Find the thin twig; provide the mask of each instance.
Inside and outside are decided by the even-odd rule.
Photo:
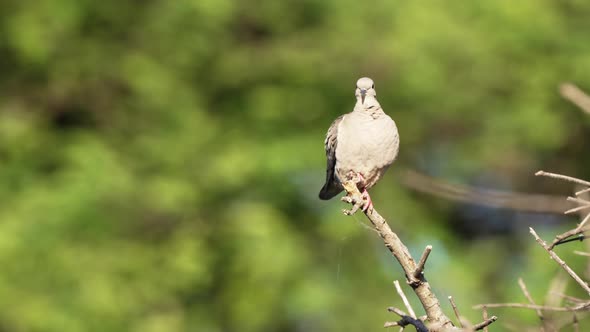
[[[574,252],[573,250],[573,253],[578,255],[583,256],[590,257],[590,253],[588,252],[584,252],[575,250]]]
[[[577,197],[568,196],[566,199],[568,201],[578,203],[584,205],[590,204],[590,201]]]
[[[392,307],[388,307],[387,310],[396,314],[401,317],[406,316],[408,315],[403,311],[400,309],[396,307],[390,306]]]
[[[557,293],[564,293],[567,286],[569,280],[569,276],[565,273],[561,273],[559,270],[551,280],[545,296],[544,305],[547,306],[551,306],[558,307],[562,306],[563,298],[555,295]]]
[[[485,306],[483,306],[482,311],[482,316],[484,321],[487,321],[488,319],[488,314],[487,307]],[[488,332],[488,327],[486,326],[484,326],[483,329],[484,332]]]
[[[448,296],[448,299],[453,309],[455,315],[457,319],[458,323],[461,328],[463,328],[463,325],[461,321],[461,317],[458,310],[457,306],[452,296]]]
[[[401,288],[400,284],[398,280],[395,280],[394,283],[396,289],[403,302],[411,317],[415,319],[417,318],[415,313],[408,300],[406,296]]]
[[[406,315],[406,313],[399,309],[395,307],[388,307],[388,311],[395,313],[402,318],[396,322],[386,322],[384,325],[385,328],[390,327],[397,326],[401,327],[400,331],[403,331],[406,325],[411,325],[415,327],[417,332],[427,332],[429,331],[422,320]]]
[[[559,88],[560,93],[562,97],[568,100],[574,104],[584,112],[586,113],[590,113],[590,97],[583,91],[575,85],[571,83],[562,83]]]
[[[473,326],[473,328],[475,331],[480,330],[488,326],[497,320],[497,316],[493,316],[486,320]]]
[[[577,212],[590,208],[590,204],[586,204],[588,205],[584,205],[573,208],[568,210],[563,213],[565,214],[569,214]]]
[[[575,193],[576,197],[577,196],[590,192],[590,188],[587,188],[580,190],[576,192]]]
[[[573,316],[573,324],[574,330],[575,332],[579,332],[579,326],[577,317],[574,311]]]
[[[518,283],[523,293],[531,305],[536,305],[525,284],[522,278],[518,278]],[[536,309],[537,316],[538,316],[541,321],[545,320],[544,319],[542,311],[540,309]]]
[[[576,178],[560,174],[547,172],[540,170],[534,174],[537,176],[544,176],[559,179],[576,183],[581,184],[585,186],[589,186],[590,188],[590,182],[589,182]]]
[[[590,230],[589,228],[583,228],[587,222],[590,217],[590,213],[589,213],[576,228],[567,231],[563,233],[556,236],[549,248],[552,249],[558,244],[564,243],[564,241],[563,240],[575,235],[585,232],[589,230]],[[575,239],[578,240],[584,240],[582,239]]]
[[[576,304],[586,303],[587,301],[582,299],[567,295],[562,293],[556,292],[552,292],[552,294],[556,295],[572,303],[578,303]]]
[[[416,269],[413,274],[413,277],[417,279],[420,277],[424,270],[427,259],[432,250],[432,246],[431,245],[427,245],[417,265]]]
[[[398,322],[385,322],[384,324],[384,328],[399,326]]]
[[[573,234],[577,236],[575,237],[571,237],[567,239],[560,240],[551,244],[550,249],[553,249],[553,247],[571,242],[577,241],[581,241],[580,242],[586,239],[588,237],[582,234]]]
[[[550,257],[558,263],[589,295],[590,293],[590,288],[587,283],[580,278],[555,252],[551,250],[551,249],[537,234],[532,227],[529,227],[530,233],[534,236],[536,241],[549,253]]]
[[[518,308],[538,310],[565,312],[571,311],[582,310],[582,308],[576,307],[554,307],[550,306],[536,305],[521,303],[489,303],[485,304],[480,304],[473,307],[475,309],[480,309],[484,307],[491,308]]]

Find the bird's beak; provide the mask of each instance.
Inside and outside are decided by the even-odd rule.
[[[363,105],[364,103],[364,102],[367,90],[365,89],[360,89],[361,97],[361,101]]]

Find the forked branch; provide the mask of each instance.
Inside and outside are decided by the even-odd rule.
[[[453,325],[451,321],[443,312],[439,301],[422,273],[423,267],[426,261],[427,254],[423,255],[423,263],[419,265],[412,257],[409,251],[396,234],[391,229],[384,218],[373,208],[368,208],[365,214],[381,237],[385,245],[400,264],[404,271],[408,282],[419,299],[426,313],[428,321],[432,324],[438,326],[442,329],[452,329]],[[345,210],[344,213],[348,215],[357,211],[363,203],[363,198],[357,187],[356,183],[352,178],[343,184],[348,196],[343,197],[343,201],[353,204],[352,210]]]

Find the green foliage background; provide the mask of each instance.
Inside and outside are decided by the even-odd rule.
[[[590,90],[590,4],[586,1],[505,0],[484,2],[308,0],[266,1],[192,0],[170,1],[31,1],[3,0],[0,8],[0,331],[375,331],[392,318],[384,308],[401,304],[391,282],[404,275],[361,216],[346,218],[339,213],[343,203],[316,199],[324,177],[323,135],[334,118],[352,109],[354,82],[363,75],[375,79],[379,101],[399,125],[402,142],[399,160],[373,192],[375,204],[417,257],[427,243],[435,246],[426,272],[441,301],[453,294],[464,316],[476,322],[481,314],[470,307],[481,302],[524,301],[515,280],[522,275],[537,300],[541,301],[557,268],[528,235],[528,225],[537,225],[546,238],[573,225],[576,220],[459,205],[409,190],[398,181],[404,169],[416,169],[458,183],[527,192],[568,194],[570,186],[533,177],[534,170],[545,169],[589,179],[585,139],[590,133],[590,118],[557,96],[557,85],[566,80]],[[516,310],[493,310],[505,323],[535,323],[534,313]],[[571,248],[584,250],[581,243],[558,251],[581,272],[587,260],[571,255]],[[574,296],[579,290],[572,284],[566,291]]]

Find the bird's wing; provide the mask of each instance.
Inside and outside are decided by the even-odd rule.
[[[329,128],[325,140],[325,148],[327,160],[326,181],[319,194],[320,199],[326,200],[333,197],[343,190],[341,185],[338,180],[334,178],[336,161],[336,153],[338,130],[338,126],[346,114],[344,114],[335,119]]]

